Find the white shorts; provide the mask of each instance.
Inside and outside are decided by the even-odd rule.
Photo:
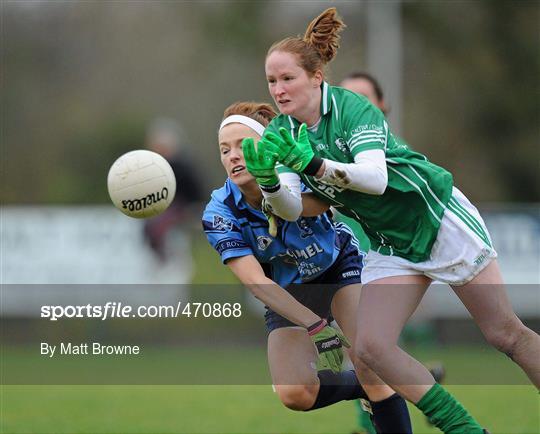
[[[458,189],[453,187],[452,196],[444,213],[439,231],[431,252],[429,260],[417,263],[412,262],[400,257],[384,255],[370,250],[365,259],[365,265],[362,272],[362,283],[366,283],[386,277],[408,275],[424,275],[434,280],[457,286],[463,285],[470,281],[484,269],[497,255],[485,224],[478,211]]]

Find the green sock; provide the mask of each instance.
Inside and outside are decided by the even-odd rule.
[[[416,405],[429,419],[433,424],[446,434],[483,434],[483,429],[478,423],[456,399],[438,383],[435,383],[431,389],[426,393]]]
[[[355,403],[357,410],[358,418],[358,422],[359,428],[365,430],[366,433],[372,434],[376,434],[376,431],[371,420],[370,414],[364,409],[360,400],[361,399],[356,399]]]

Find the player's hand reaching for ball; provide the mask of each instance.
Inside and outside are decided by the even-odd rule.
[[[303,173],[314,176],[324,161],[316,156],[313,151],[308,137],[306,124],[302,124],[298,131],[298,137],[296,141],[286,128],[281,127],[279,130],[279,137],[272,133],[265,134],[265,140],[271,143],[271,150],[278,153],[279,161],[284,165],[299,173]]]
[[[343,347],[350,348],[350,344],[345,336],[337,330],[327,324],[327,320],[323,319],[308,328],[308,332],[316,347],[319,355],[317,363],[317,370],[329,369],[337,373],[341,371],[343,359]]]
[[[277,153],[273,152],[266,144],[264,140],[259,141],[256,149],[253,138],[245,138],[242,142],[242,149],[247,169],[255,178],[257,183],[263,188],[276,187],[279,183],[279,179],[276,172],[275,167],[278,157]]]

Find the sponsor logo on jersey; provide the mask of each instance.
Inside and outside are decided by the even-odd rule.
[[[294,250],[289,250],[296,259],[308,259],[313,257],[319,254],[319,253],[323,253],[323,249],[318,245],[319,244],[315,242],[302,249]]]
[[[310,262],[301,262],[298,266],[299,273],[303,281],[307,280],[318,274],[322,272],[322,267],[318,266],[317,265]]]
[[[218,242],[215,248],[221,256],[224,252],[225,252],[229,250],[245,248],[249,246],[244,242],[244,241],[236,239],[231,238],[227,238]]]
[[[329,147],[328,144],[320,143],[315,145],[315,149],[318,151],[328,150]]]
[[[257,245],[259,249],[260,250],[265,251],[272,242],[273,240],[271,237],[267,236],[258,236],[257,239]]]
[[[284,253],[278,253],[277,256],[283,263],[294,266],[298,267],[298,262],[294,256],[292,255],[290,250],[288,250]],[[272,257],[270,260],[274,259],[276,257]]]
[[[365,131],[369,130],[380,134],[384,133],[384,127],[376,124],[364,124],[366,125],[361,125],[352,130],[351,134],[359,133]]]
[[[298,267],[305,267],[306,265],[302,266],[299,260],[307,260],[319,254],[324,252],[318,243],[314,242],[303,249],[291,250],[293,249],[288,249],[283,253],[279,253],[277,256],[285,263],[290,265],[294,265]]]
[[[336,192],[340,193],[344,191],[346,189],[345,188],[337,186],[338,185],[330,185],[323,183],[320,181],[316,181],[316,188],[328,197],[332,199],[336,199]]]
[[[213,227],[216,232],[220,232],[224,233],[230,231],[232,228],[232,221],[219,215],[215,215],[213,218]]]

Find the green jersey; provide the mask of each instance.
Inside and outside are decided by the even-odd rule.
[[[316,130],[309,129],[308,133],[312,149],[319,157],[344,163],[353,163],[356,155],[366,150],[379,149],[385,151],[388,174],[388,185],[383,195],[373,195],[322,183],[313,177],[300,174],[303,181],[317,196],[336,208],[341,213],[359,222],[369,239],[372,249],[382,254],[401,256],[413,262],[420,262],[428,259],[439,228],[444,211],[451,196],[453,184],[452,175],[444,169],[428,161],[426,157],[412,150],[392,135],[383,114],[364,97],[342,88],[329,86],[325,81],[322,85],[321,119]],[[300,124],[296,119],[286,115],[279,115],[267,126],[268,130],[277,133],[280,127],[288,128],[295,138]],[[292,170],[280,165],[277,171],[282,172]]]
[[[355,236],[359,242],[360,247],[362,251],[367,252],[370,247],[370,243],[369,239],[361,225],[355,220],[342,214],[336,210],[333,215],[333,219],[336,221],[345,223],[352,231]],[[405,140],[398,136],[394,135],[393,137],[399,145],[410,149],[409,144]]]

